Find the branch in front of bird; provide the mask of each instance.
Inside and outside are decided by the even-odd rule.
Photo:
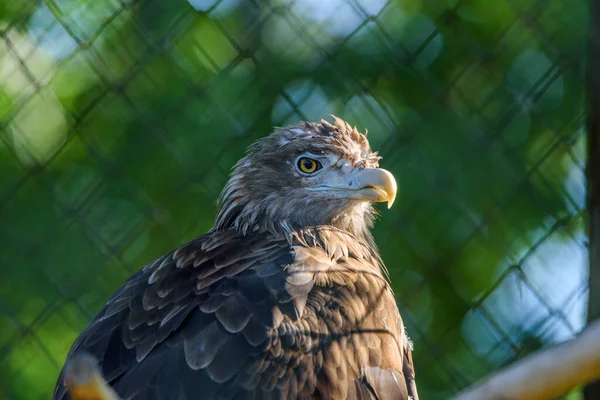
[[[106,382],[102,375],[97,362],[92,356],[86,353],[80,353],[67,363],[65,370],[65,381],[71,400],[121,400]]]

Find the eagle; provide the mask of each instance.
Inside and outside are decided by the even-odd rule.
[[[100,396],[74,395],[86,391],[77,385],[77,365],[95,365],[89,360],[97,360],[98,366],[94,378],[108,398],[133,400],[264,399],[418,399],[412,357],[412,344],[407,336],[386,271],[371,232],[376,213],[372,203],[385,202],[390,208],[398,191],[393,174],[379,167],[380,156],[370,148],[367,136],[334,115],[333,121],[303,122],[279,129],[253,143],[235,166],[219,198],[214,225],[207,233],[148,264],[124,283],[73,344],[52,396],[54,400],[85,398],[104,399]]]

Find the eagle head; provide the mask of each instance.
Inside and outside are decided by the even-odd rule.
[[[358,235],[367,235],[373,221],[372,202],[387,202],[389,208],[395,199],[397,187],[392,173],[377,167],[381,157],[371,150],[366,136],[335,116],[333,125],[323,120],[317,123],[302,122],[294,126],[279,128],[250,146],[246,155],[234,167],[230,178],[219,198],[217,215],[214,230],[237,229],[244,233],[255,231],[271,231],[275,233],[287,233],[310,226],[331,225]]]

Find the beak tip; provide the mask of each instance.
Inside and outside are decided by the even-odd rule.
[[[394,203],[395,201],[396,196],[395,195],[395,191],[394,194],[392,196],[388,197],[387,202],[387,208],[390,209]]]

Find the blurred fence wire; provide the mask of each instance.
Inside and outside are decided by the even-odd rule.
[[[119,285],[146,263],[209,229],[213,221],[214,203],[231,167],[249,144],[278,126],[337,115],[369,133],[372,147],[380,150],[383,166],[397,175],[401,190],[394,209],[383,212],[374,231],[409,331],[415,342],[415,363],[423,399],[444,399],[493,370],[543,346],[572,337],[584,327],[588,285],[587,238],[584,230],[586,137],[584,71],[588,14],[585,0],[326,0],[189,0],[185,2],[150,0],[13,0],[0,5],[0,399],[48,399],[70,344]]]

